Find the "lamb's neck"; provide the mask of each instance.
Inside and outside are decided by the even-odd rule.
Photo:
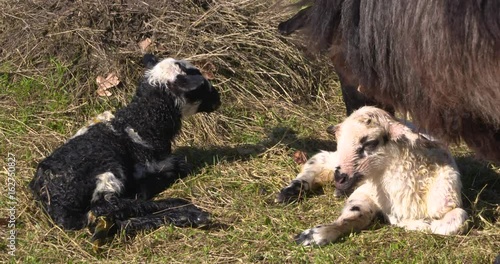
[[[115,118],[120,130],[130,132],[131,128],[143,140],[153,146],[156,144],[163,144],[172,141],[179,132],[182,124],[181,117],[181,111],[173,95],[166,96],[164,95],[155,97],[135,97],[128,106],[118,112]]]

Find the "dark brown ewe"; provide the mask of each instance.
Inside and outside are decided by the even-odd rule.
[[[300,11],[298,15],[281,24],[279,28],[282,33],[290,33],[300,27],[314,49],[329,53],[340,79],[348,113],[365,104],[376,104],[392,107],[404,113],[409,112],[415,123],[432,135],[448,142],[456,142],[462,139],[481,157],[499,163],[500,157],[500,0],[425,0],[419,1],[385,0],[310,0],[299,3],[310,7]]]

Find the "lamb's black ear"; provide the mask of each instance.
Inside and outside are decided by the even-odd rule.
[[[203,85],[206,80],[202,75],[178,75],[173,83],[175,88],[185,92],[193,90]]]
[[[157,58],[152,54],[148,53],[144,55],[142,61],[145,68],[150,69],[154,67],[158,62]]]

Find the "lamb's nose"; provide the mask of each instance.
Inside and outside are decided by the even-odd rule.
[[[336,169],[334,176],[335,182],[341,184],[345,183],[347,181],[348,177],[349,176],[345,173],[341,173],[337,170]]]

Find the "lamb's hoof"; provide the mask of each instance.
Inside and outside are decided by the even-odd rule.
[[[96,225],[91,240],[93,247],[94,252],[98,252],[101,247],[107,242],[109,235],[108,235],[111,228],[114,224],[114,223],[104,216],[98,216],[95,221]]]
[[[211,215],[207,212],[203,212],[205,211],[201,212],[200,212],[193,222],[195,226],[201,226],[208,225],[212,223],[212,219]]]
[[[317,226],[306,230],[299,234],[294,237],[294,240],[297,244],[305,246],[323,246],[328,244],[334,241],[338,238],[339,234],[335,231],[335,235],[329,234],[325,228],[329,228],[325,226]]]
[[[199,227],[208,225],[212,223],[212,218],[210,214],[195,206],[191,204],[189,206],[185,207],[185,211],[180,211],[176,213],[174,212],[169,215],[170,222],[174,225],[180,227]]]
[[[295,243],[296,243],[299,245],[308,246],[314,244],[314,237],[313,239],[314,234],[314,230],[312,229],[308,229],[299,234],[297,234],[294,238]]]
[[[293,180],[290,185],[282,189],[278,195],[277,196],[275,200],[276,203],[290,203],[298,201],[300,201],[303,197],[306,190],[305,185],[309,184],[305,181]]]

